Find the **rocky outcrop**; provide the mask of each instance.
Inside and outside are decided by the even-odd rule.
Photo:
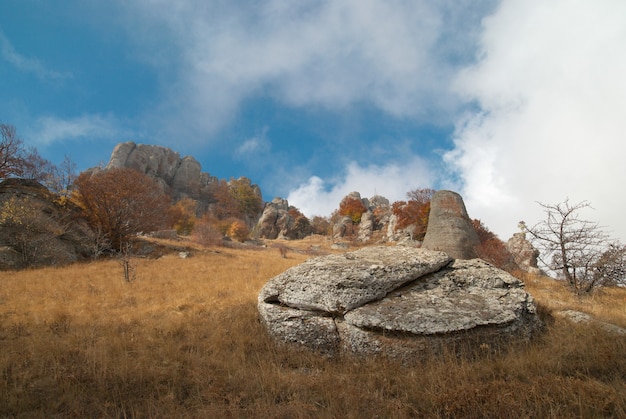
[[[8,179],[0,183],[0,270],[17,269],[40,266],[63,265],[73,262],[87,259],[94,254],[94,234],[85,221],[80,218],[80,210],[70,202],[61,200],[36,181],[20,179]]]
[[[278,197],[266,204],[262,214],[255,228],[255,236],[258,238],[275,239],[279,238],[286,239],[301,239],[311,234],[312,230],[310,224],[306,218],[298,213],[295,208],[289,205],[288,201]]]
[[[179,153],[165,147],[153,145],[137,144],[133,142],[126,142],[116,145],[105,169],[116,168],[132,168],[148,175],[158,180],[176,199],[186,197],[197,199],[209,195],[211,186],[217,183],[219,179],[201,171],[201,165],[192,157],[188,156],[181,158]]]
[[[375,195],[370,198],[362,198],[359,192],[351,192],[343,198],[340,204],[341,208],[346,200],[351,199],[360,200],[366,210],[362,215],[358,227],[354,225],[350,217],[341,217],[336,219],[333,225],[333,238],[337,240],[348,236],[361,242],[366,242],[372,239],[375,232],[383,229],[388,223],[391,212],[390,207],[389,200],[383,196]],[[356,237],[353,236],[357,230]]]
[[[427,230],[422,245],[425,249],[444,251],[456,259],[470,259],[478,257],[475,248],[480,244],[479,239],[468,215],[462,197],[458,194],[451,191],[442,190],[436,192],[432,198]]]
[[[507,249],[512,256],[515,263],[520,269],[533,274],[540,274],[541,272],[538,267],[537,262],[539,255],[539,251],[533,247],[531,243],[527,240],[524,232],[515,233],[507,242],[506,245]]]
[[[540,325],[532,297],[523,290],[523,284],[519,280],[481,260],[453,260],[447,253],[406,247],[380,247],[365,248],[352,252],[311,259],[271,279],[262,289],[258,298],[259,313],[270,334],[279,341],[300,345],[331,354],[344,353],[367,354],[380,353],[396,357],[410,357],[434,350],[445,344],[486,345],[493,348],[514,338],[529,338]]]

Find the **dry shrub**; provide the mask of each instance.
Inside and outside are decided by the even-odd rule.
[[[192,241],[206,247],[211,246],[215,246],[220,244],[224,236],[216,226],[212,220],[205,216],[194,225],[191,237]]]
[[[228,236],[231,238],[240,242],[243,242],[249,237],[250,231],[247,225],[241,220],[233,220],[228,229]]]
[[[382,358],[329,358],[295,348],[277,345],[269,338],[258,318],[255,301],[260,288],[269,278],[302,261],[308,256],[295,252],[286,260],[274,249],[259,251],[224,249],[217,253],[206,253],[184,260],[171,255],[156,260],[138,259],[137,279],[129,284],[121,280],[117,263],[112,260],[68,267],[0,273],[0,417],[348,417],[625,417],[626,405],[626,338],[607,334],[597,327],[570,324],[558,318],[548,324],[545,333],[535,341],[474,360],[443,352],[425,362],[401,364]],[[626,290],[607,290],[586,300],[570,300],[571,292],[564,292],[547,278],[524,278],[545,312],[551,311],[554,300],[564,301],[559,307],[568,308],[580,305],[611,315],[599,307],[620,303],[614,321],[623,321]]]

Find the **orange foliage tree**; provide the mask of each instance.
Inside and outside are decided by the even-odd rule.
[[[397,224],[396,228],[403,229],[414,225],[413,240],[423,240],[426,232],[430,210],[430,202],[435,192],[433,189],[415,189],[407,193],[408,201],[397,201],[392,204],[392,212],[397,218]]]
[[[212,213],[217,219],[222,220],[232,217],[242,219],[246,218],[254,219],[262,210],[262,198],[256,194],[254,189],[247,178],[241,178],[239,179],[231,179],[229,183],[225,180],[220,180],[218,184],[214,187],[213,196],[215,203],[212,208]]]
[[[189,235],[193,230],[197,218],[196,214],[198,202],[190,198],[184,198],[175,203],[169,210],[169,214],[171,222],[178,234]]]
[[[95,231],[100,232],[110,241],[113,249],[118,250],[128,243],[133,234],[154,231],[164,227],[168,219],[168,210],[170,206],[170,199],[153,179],[146,175],[132,169],[118,168],[93,173],[82,173],[75,182],[73,198],[78,205],[82,208],[88,221]]]
[[[362,214],[366,212],[367,210],[361,199],[350,197],[346,197],[341,201],[340,206],[338,210],[338,214],[342,216],[349,216],[354,224],[358,224],[361,220]]]
[[[501,269],[509,271],[513,270],[515,266],[514,260],[511,254],[508,250],[504,242],[501,240],[483,224],[481,220],[473,219],[472,223],[480,242],[479,246],[475,249],[478,257],[488,262]]]

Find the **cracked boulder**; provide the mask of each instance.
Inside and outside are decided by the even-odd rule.
[[[300,345],[326,353],[385,354],[395,357],[418,356],[452,343],[458,347],[474,346],[493,349],[513,338],[527,340],[540,326],[532,297],[524,290],[521,282],[509,274],[479,259],[454,260],[444,252],[404,247],[389,247],[381,246],[364,248],[354,252],[318,257],[291,268],[267,282],[259,294],[258,305],[260,316],[270,334],[278,341]]]

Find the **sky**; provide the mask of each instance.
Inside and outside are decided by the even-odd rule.
[[[418,188],[449,189],[462,194],[470,217],[479,219],[504,241],[517,231],[521,219],[531,226],[545,217],[538,202],[548,203],[589,201],[593,206],[580,217],[601,223],[612,236],[626,243],[625,198],[622,185],[626,177],[626,7],[624,0],[316,0],[108,0],[3,0],[0,4],[0,122],[13,125],[26,145],[36,147],[42,156],[59,164],[67,154],[82,170],[107,162],[116,143],[127,141],[164,146],[197,159],[206,173],[226,179],[246,176],[261,187],[266,201],[280,195],[309,216],[330,214],[348,192],[359,191],[364,198],[379,194],[393,201],[406,199],[406,192]]]

